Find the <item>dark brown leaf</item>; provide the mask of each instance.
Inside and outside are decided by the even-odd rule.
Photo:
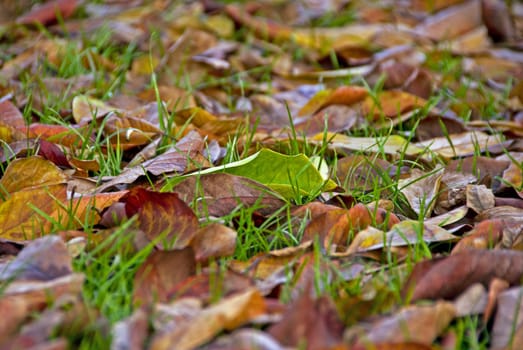
[[[474,283],[481,283],[487,287],[493,278],[504,279],[512,285],[518,284],[523,276],[523,252],[506,250],[468,250],[434,261],[429,261],[421,265],[416,265],[403,290],[403,295],[409,295],[412,302],[422,299],[452,299],[461,293],[470,285]],[[423,273],[418,271],[423,268]]]

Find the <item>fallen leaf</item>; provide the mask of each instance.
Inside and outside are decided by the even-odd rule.
[[[137,271],[134,280],[134,284],[133,301],[135,305],[147,305],[154,302],[167,302],[173,288],[182,281],[195,274],[196,268],[196,263],[193,250],[189,247],[181,250],[161,251],[153,251]]]
[[[426,19],[420,25],[416,26],[415,31],[421,35],[425,35],[434,40],[438,40],[451,39],[461,34],[471,30],[482,24],[481,1],[477,0],[473,0],[450,7],[431,16]]]
[[[479,283],[487,286],[493,278],[503,279],[513,285],[518,283],[523,275],[523,270],[519,262],[523,260],[523,253],[517,251],[501,250],[468,250],[461,252],[420,266],[416,265],[409,279],[405,284],[403,291],[404,295],[410,295],[411,302],[423,299],[436,299],[440,298],[451,299],[463,292],[470,284]],[[424,273],[420,276],[416,269],[423,269]]]
[[[331,300],[325,297],[314,300],[309,291],[305,291],[301,297],[288,306],[280,321],[269,328],[268,333],[284,346],[295,347],[305,342],[307,349],[317,349],[330,348],[341,343],[343,326],[337,315]]]
[[[183,323],[179,325],[174,329],[154,337],[150,346],[150,350],[159,350],[175,348],[181,350],[188,350],[204,344],[220,332],[224,330],[233,330],[257,317],[265,312],[266,306],[264,300],[257,290],[250,289],[225,299],[214,305],[204,309],[191,318],[190,322]]]
[[[403,113],[410,111],[417,108],[422,108],[426,105],[427,101],[417,96],[405,92],[394,90],[387,91],[382,91],[377,97],[369,96],[363,101],[362,110],[363,114],[373,121],[378,120],[383,117],[392,118],[396,117]]]
[[[33,7],[29,12],[17,18],[16,22],[19,24],[32,24],[39,23],[43,25],[49,24],[57,20],[57,15],[59,15],[62,19],[70,17],[74,12],[78,6],[78,2],[75,0],[70,1],[68,0],[53,0],[44,4]]]
[[[508,223],[498,219],[491,220],[485,220],[481,222],[463,238],[457,244],[452,251],[452,255],[464,250],[472,248],[479,249],[490,249],[498,244],[503,237],[503,228]]]
[[[456,309],[452,303],[444,301],[440,301],[432,305],[418,306],[408,306],[403,308],[399,312],[376,323],[359,341],[362,346],[366,344],[412,342],[420,344],[430,345],[436,339],[455,317]]]
[[[436,202],[435,199],[439,192],[444,169],[442,166],[426,173],[413,168],[410,178],[401,179],[397,182],[401,192],[406,198],[410,206],[416,214],[426,217],[430,216]]]
[[[521,341],[520,329],[523,323],[523,316],[522,318],[523,306],[521,299],[523,290],[520,286],[506,290],[498,295],[496,316],[495,316],[492,334],[491,347],[494,349],[501,349],[505,348],[512,349],[516,349],[514,342],[516,340]]]
[[[229,214],[240,206],[246,208],[255,207],[256,211],[264,215],[269,215],[285,205],[285,200],[272,190],[266,186],[253,180],[240,176],[228,174],[214,173],[216,174],[205,174],[197,177],[193,176],[188,177],[174,187],[172,191],[178,193],[183,200],[187,203],[193,203],[198,207],[197,212],[203,214],[207,214],[218,217]]]
[[[234,230],[224,225],[216,223],[212,223],[204,227],[197,231],[190,244],[194,251],[196,262],[204,262],[212,259],[229,256],[234,253],[236,246],[237,232]]]
[[[72,265],[72,259],[66,246],[60,237],[56,236],[45,236],[29,243],[18,255],[18,256],[3,269],[0,274],[0,279],[5,280],[13,279],[20,280],[39,280],[46,281],[65,276],[73,272]]]
[[[192,210],[180,199],[176,193],[164,193],[152,191],[137,187],[129,191],[122,199],[125,203],[125,209],[127,217],[131,217],[137,213],[137,225],[150,241],[155,242],[156,247],[163,250],[178,249],[186,247],[190,242],[196,233],[199,227],[198,219]]]
[[[28,157],[29,158],[18,159],[11,162],[5,171],[3,176],[0,181],[0,188],[7,193],[13,193],[24,189],[28,189],[43,186],[49,186],[66,183],[67,177],[64,172],[51,162],[38,156]]]
[[[422,241],[427,243],[436,242],[453,241],[458,238],[451,234],[446,230],[436,225],[426,223],[422,224],[418,221],[410,220],[404,220],[394,225],[389,231],[385,232],[371,227],[358,233],[350,245],[347,251],[349,253],[362,252],[385,248],[408,246],[418,243]]]
[[[12,193],[7,200],[0,204],[0,236],[4,239],[16,242],[20,242],[36,238],[49,232],[52,226],[52,222],[46,218],[59,210],[62,204],[66,202],[66,184],[56,184],[50,186],[27,189]]]
[[[210,168],[199,172],[196,174],[206,174],[218,172],[224,172],[234,175],[243,176],[259,182],[271,188],[289,200],[297,195],[310,195],[322,191],[330,191],[337,187],[331,180],[325,179],[308,157],[302,154],[291,156],[281,154],[268,149],[262,149],[262,150],[244,159],[221,166]]]

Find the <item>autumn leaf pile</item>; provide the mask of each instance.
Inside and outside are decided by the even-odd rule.
[[[0,17],[0,314],[0,349],[110,348],[115,349],[358,349],[523,349],[523,142],[523,3],[499,0],[311,1],[122,1],[52,0],[34,5],[31,1],[4,2]]]

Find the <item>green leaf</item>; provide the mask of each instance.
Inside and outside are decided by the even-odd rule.
[[[193,175],[221,172],[241,176],[252,179],[269,187],[280,194],[287,199],[295,198],[297,194],[306,195],[315,195],[321,191],[331,191],[337,187],[333,181],[323,176],[311,160],[303,154],[293,155],[284,155],[268,149],[263,149],[258,152],[242,160],[211,168],[192,174]]]

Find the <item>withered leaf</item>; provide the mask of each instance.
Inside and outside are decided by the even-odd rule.
[[[190,207],[181,200],[176,193],[166,193],[151,191],[137,187],[128,192],[122,200],[125,202],[125,209],[127,217],[131,217],[137,213],[137,226],[144,232],[148,239],[154,242],[159,249],[179,249],[187,246],[196,233],[199,227],[198,219]]]
[[[268,215],[285,205],[285,202],[280,196],[276,194],[269,188],[253,180],[244,177],[228,174],[217,174],[207,174],[196,177],[189,177],[174,187],[173,191],[180,194],[180,196],[185,202],[197,204],[198,212],[202,214],[208,213],[210,215],[218,217],[228,214],[239,206],[248,207],[255,207],[258,212],[263,215]]]
[[[58,236],[46,236],[30,242],[7,267],[0,272],[0,279],[5,280],[9,279],[26,280],[41,280],[45,281],[64,276],[72,273],[72,259],[66,246],[62,239]]]
[[[167,302],[172,289],[179,283],[194,274],[196,269],[196,263],[193,250],[189,247],[181,250],[161,251],[153,251],[137,271],[134,280],[134,285],[133,300],[136,305],[146,305],[155,302]]]
[[[390,343],[411,342],[428,345],[431,345],[435,338],[439,336],[444,329],[448,326],[455,316],[456,310],[452,303],[444,301],[439,301],[433,305],[415,306],[408,306],[404,308],[397,313],[380,321],[369,330],[360,340],[360,344]]]
[[[305,291],[302,296],[289,306],[280,321],[269,328],[268,333],[281,343],[282,345],[296,347],[305,340],[306,342],[306,349],[318,349],[329,348],[341,343],[341,339],[343,327],[331,300],[326,297],[322,297],[315,300],[311,297],[310,291]]]
[[[460,252],[450,256],[421,264],[417,264],[412,272],[403,289],[403,295],[410,295],[411,302],[422,299],[436,299],[440,298],[451,299],[463,292],[468,286],[474,283],[481,283],[487,287],[493,278],[504,279],[512,285],[518,284],[523,276],[523,252],[507,250],[477,250],[473,249]],[[421,269],[425,272],[420,273],[417,269]]]

